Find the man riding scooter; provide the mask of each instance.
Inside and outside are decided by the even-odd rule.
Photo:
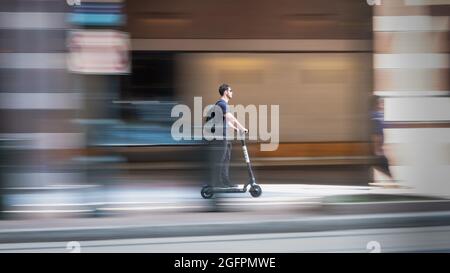
[[[219,176],[217,180],[220,184],[215,186],[230,187],[237,187],[238,185],[231,183],[229,176],[229,168],[231,157],[232,142],[227,136],[228,126],[240,132],[247,133],[248,131],[234,116],[229,110],[228,104],[229,100],[233,98],[233,91],[228,84],[222,84],[219,88],[220,99],[214,104],[219,107],[223,115],[223,139],[214,140],[213,144],[216,151],[215,163],[219,170],[218,171]]]
[[[217,193],[244,193],[248,190],[252,197],[258,197],[263,193],[261,188],[257,183],[252,168],[245,139],[245,135],[248,131],[233,115],[229,110],[228,103],[233,96],[233,92],[230,86],[226,84],[222,84],[219,88],[220,99],[216,103],[207,120],[214,119],[213,125],[210,130],[215,134],[214,140],[210,141],[209,146],[213,156],[210,162],[213,166],[211,176],[213,183],[203,186],[201,190],[201,194],[203,198],[208,199],[212,198]],[[242,188],[235,184],[232,184],[229,177],[229,166],[231,158],[232,139],[227,132],[228,127],[238,131],[241,136],[241,143],[244,157],[247,167],[249,178],[248,182],[244,184]],[[214,129],[222,129],[222,133]],[[216,124],[220,126],[215,128]]]

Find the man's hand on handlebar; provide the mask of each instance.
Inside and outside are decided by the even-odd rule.
[[[249,130],[245,128],[244,128],[240,130],[239,130],[241,134],[248,134]]]

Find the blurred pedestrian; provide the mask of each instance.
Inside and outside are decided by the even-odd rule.
[[[372,171],[372,177],[370,185],[381,186],[396,186],[396,184],[390,169],[390,164],[388,159],[385,153],[384,132],[385,127],[384,110],[384,100],[375,95],[372,99],[372,108],[373,110],[371,114],[372,126],[371,139],[372,143],[373,153],[375,157],[375,161],[372,167],[377,170],[384,174],[389,180],[387,181],[375,181],[374,176]]]

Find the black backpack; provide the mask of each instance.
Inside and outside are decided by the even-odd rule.
[[[211,108],[205,119],[205,123],[209,121],[215,117],[215,112],[214,110],[217,105],[219,101],[218,100],[215,104],[215,106]],[[215,126],[214,126],[211,128],[211,132],[214,133],[215,133]]]

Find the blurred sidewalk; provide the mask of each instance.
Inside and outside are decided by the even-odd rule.
[[[15,216],[37,214],[94,213],[107,214],[114,213],[118,214],[135,213],[152,213],[156,211],[170,211],[174,212],[197,211],[207,209],[212,200],[203,200],[200,195],[201,185],[191,186],[175,183],[153,182],[149,184],[127,181],[117,182],[107,185],[70,185],[31,189],[27,191],[21,190],[9,194],[5,200],[9,207],[5,214]],[[237,211],[247,211],[291,209],[308,208],[320,206],[323,198],[328,196],[382,194],[392,194],[401,195],[410,193],[411,189],[395,188],[382,188],[374,187],[289,184],[261,184],[264,194],[259,198],[252,198],[249,193],[224,194],[218,201],[221,206],[228,210]]]
[[[430,200],[378,202],[378,204],[370,203],[372,210],[365,212],[358,207],[365,202],[323,203],[328,198],[350,196],[354,199],[360,196],[393,195],[397,196],[407,194],[409,189],[390,189],[367,187],[300,185],[262,185],[264,192],[260,198],[251,198],[249,194],[229,194],[218,200],[223,212],[209,212],[211,201],[200,198],[199,187],[139,187],[125,186],[108,189],[108,202],[92,204],[96,205],[97,211],[89,211],[89,206],[73,211],[67,210],[56,214],[42,204],[36,203],[26,209],[42,210],[38,213],[9,213],[7,220],[0,221],[0,243],[17,242],[64,241],[77,240],[93,240],[119,238],[194,236],[228,234],[313,231],[352,229],[379,228],[394,226],[408,227],[434,225],[450,225],[450,207],[444,199],[438,201],[446,206],[438,210],[418,211],[414,210]],[[343,214],[334,207],[330,210],[326,205],[339,206],[346,205],[350,211]],[[402,204],[403,210],[398,212],[386,210],[386,205],[391,208],[392,204]],[[48,196],[34,196],[39,200],[53,200]],[[58,208],[71,205],[58,203]]]

